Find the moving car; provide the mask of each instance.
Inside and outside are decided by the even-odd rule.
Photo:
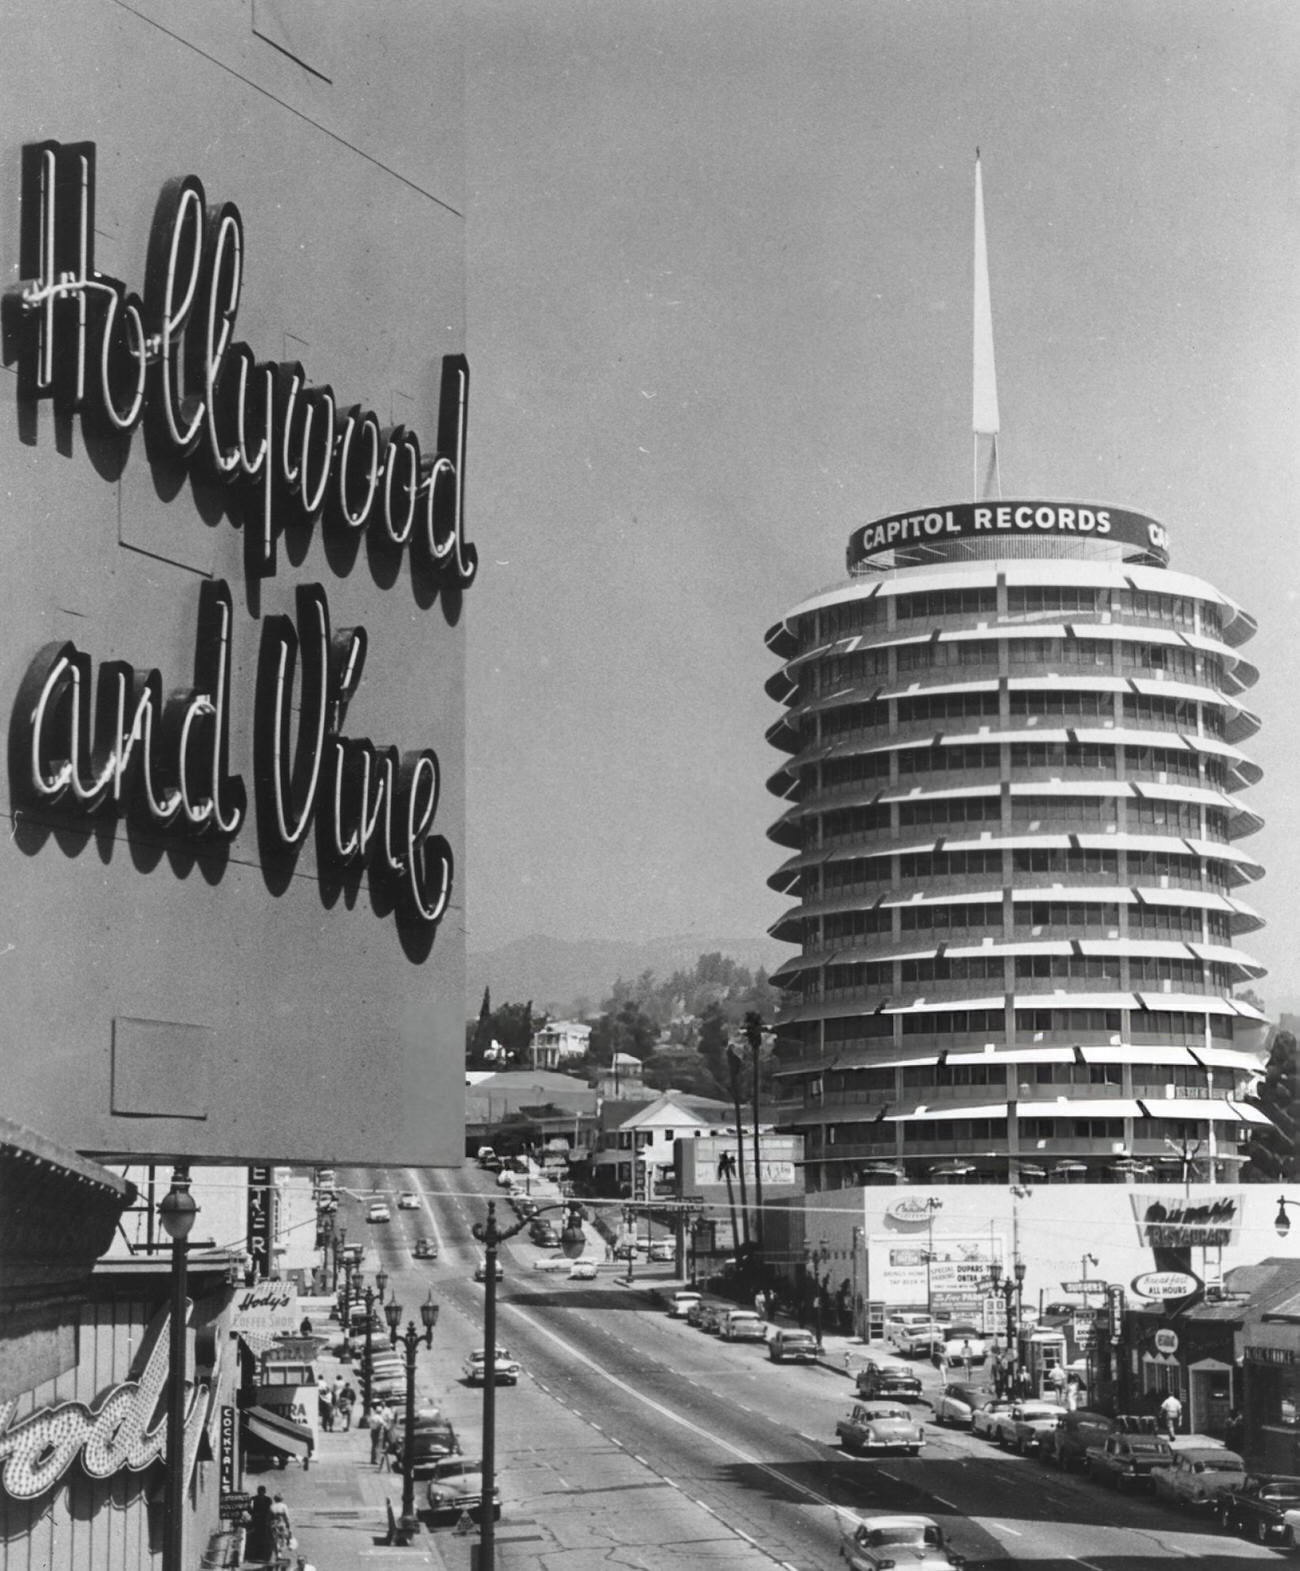
[[[485,1283],[487,1279],[487,1265],[486,1260],[480,1260],[476,1267],[474,1274],[474,1281],[481,1283]],[[503,1266],[499,1258],[495,1263],[495,1280],[499,1282],[503,1280]]]
[[[670,1240],[654,1240],[650,1245],[647,1258],[652,1262],[672,1262],[675,1257],[675,1248]]]
[[[568,1273],[573,1263],[568,1257],[562,1254],[552,1254],[554,1255],[540,1257],[533,1262],[533,1269],[544,1272],[557,1273]]]
[[[571,1261],[568,1274],[570,1279],[577,1280],[595,1280],[598,1275],[598,1265],[594,1259],[586,1258],[579,1258]]]
[[[367,1223],[386,1223],[391,1221],[391,1212],[389,1206],[383,1202],[374,1202],[369,1205],[366,1216]]]
[[[927,1516],[892,1514],[849,1520],[842,1537],[841,1552],[851,1571],[882,1571],[891,1567],[905,1568],[909,1571],[947,1571],[965,1566],[964,1558],[952,1550],[940,1526]]]
[[[681,1290],[674,1293],[668,1307],[669,1316],[675,1318],[686,1318],[690,1309],[701,1301],[701,1297],[699,1293],[688,1290]]]
[[[912,1371],[901,1366],[868,1360],[861,1368],[856,1377],[857,1394],[862,1399],[885,1398],[900,1400],[919,1400],[922,1396],[922,1384],[919,1376]]]
[[[495,1350],[495,1383],[516,1385],[522,1373],[522,1365],[510,1354],[508,1349],[498,1346]],[[463,1367],[464,1378],[468,1384],[483,1384],[485,1379],[486,1349],[480,1348],[471,1352]]]
[[[1169,1463],[1173,1453],[1167,1440],[1155,1435],[1116,1433],[1108,1436],[1102,1446],[1089,1448],[1085,1454],[1084,1470],[1097,1481],[1119,1488],[1152,1488],[1152,1469]]]
[[[417,1259],[433,1260],[438,1258],[438,1251],[436,1243],[431,1237],[419,1237],[413,1247],[413,1256]]]
[[[1212,1510],[1219,1495],[1244,1483],[1246,1479],[1245,1463],[1240,1455],[1220,1445],[1208,1446],[1178,1446],[1170,1462],[1152,1469],[1152,1482],[1156,1496],[1186,1509]]]
[[[427,1489],[427,1501],[430,1514],[435,1523],[457,1522],[467,1512],[471,1519],[479,1519],[483,1505],[482,1460],[459,1457],[450,1457],[434,1463]],[[493,1487],[493,1520],[500,1517],[500,1488]]]
[[[421,1204],[419,1196],[415,1191],[402,1191],[398,1198],[398,1209],[413,1210],[418,1210]]]
[[[972,1411],[971,1433],[986,1439],[995,1438],[994,1427],[999,1417],[1008,1411],[1014,1404],[1011,1399],[988,1397]]]
[[[992,1437],[1002,1448],[1014,1450],[1023,1455],[1040,1451],[1044,1444],[1050,1440],[1064,1413],[1064,1409],[1055,1401],[1036,1400],[1016,1403],[1008,1410],[996,1416],[993,1421]]]
[[[990,1398],[987,1390],[964,1384],[948,1384],[932,1403],[935,1423],[955,1427],[970,1427],[975,1410]]]
[[[919,1455],[924,1443],[924,1431],[908,1409],[894,1402],[856,1403],[836,1424],[836,1434],[845,1451],[860,1453],[875,1451],[902,1451],[913,1456]]]
[[[732,1309],[724,1313],[720,1326],[720,1334],[723,1340],[733,1341],[738,1340],[764,1341],[767,1333],[767,1324],[754,1310]]]
[[[1278,1542],[1290,1550],[1300,1544],[1300,1476],[1273,1474],[1249,1475],[1242,1483],[1222,1493],[1216,1502],[1215,1513],[1221,1525],[1229,1530],[1245,1534],[1262,1544]]]
[[[767,1342],[769,1357],[772,1361],[816,1362],[821,1347],[813,1333],[803,1329],[783,1328],[774,1331]]]

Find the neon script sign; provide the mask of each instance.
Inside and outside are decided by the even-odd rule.
[[[77,1459],[88,1477],[102,1481],[123,1470],[139,1472],[166,1455],[166,1394],[168,1382],[169,1345],[166,1333],[171,1315],[165,1314],[151,1326],[146,1339],[147,1354],[140,1377],[114,1386],[92,1407],[75,1400],[40,1409],[15,1425],[16,1398],[0,1402],[0,1488],[13,1499],[34,1500],[51,1489]],[[185,1479],[191,1476],[207,1414],[210,1388],[206,1383],[195,1383],[184,1420]]]
[[[43,142],[23,149],[22,258],[24,281],[6,303],[18,307],[19,393],[78,415],[89,430],[127,441],[143,425],[152,456],[167,456],[233,488],[253,574],[275,573],[278,537],[290,521],[366,539],[378,553],[410,552],[414,568],[445,588],[463,590],[475,580],[478,552],[465,540],[463,482],[468,411],[468,366],[462,356],[444,357],[436,452],[429,456],[407,427],[382,428],[374,412],[357,405],[341,411],[331,387],[309,385],[301,364],[261,361],[235,334],[245,255],[243,223],[233,203],[210,207],[194,176],[169,182],[159,200],[148,245],[143,296],[95,268],[95,145]],[[360,685],[369,646],[365,627],[333,629],[325,591],[314,583],[297,588],[295,615],[263,618],[252,714],[253,788],[261,842],[272,855],[297,856],[315,827],[318,863],[341,878],[362,868],[404,925],[432,929],[445,913],[452,890],[454,858],[446,838],[433,832],[441,794],[440,758],[431,747],[407,751],[343,733],[347,710]],[[201,588],[192,686],[168,689],[160,671],[111,660],[99,666],[73,642],[50,643],[33,659],[20,689],[10,736],[10,773],[17,795],[32,808],[56,808],[83,818],[115,814],[150,831],[189,839],[232,840],[247,824],[250,789],[230,764],[234,604],[228,584],[217,579]]]
[[[468,409],[468,365],[462,356],[444,359],[437,451],[429,456],[406,426],[383,428],[374,412],[357,405],[341,411],[331,387],[310,385],[301,363],[264,361],[234,335],[243,282],[245,239],[242,218],[233,202],[208,207],[202,183],[193,175],[168,182],[159,199],[147,251],[143,297],[96,269],[94,256],[96,173],[94,144],[49,141],[23,149],[21,267],[25,279],[15,292],[27,330],[20,352],[20,393],[78,413],[94,429],[129,438],[142,423],[159,448],[208,477],[241,487],[250,566],[263,576],[275,573],[277,537],[289,519],[368,536],[382,549],[414,551],[443,584],[467,588],[477,573],[477,551],[464,538],[463,477]]]

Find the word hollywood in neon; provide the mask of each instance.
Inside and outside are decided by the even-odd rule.
[[[101,1481],[123,1470],[139,1472],[166,1455],[166,1396],[169,1360],[168,1313],[149,1329],[140,1378],[115,1385],[92,1406],[72,1400],[41,1409],[14,1424],[17,1399],[0,1401],[0,1489],[13,1499],[34,1500],[51,1489],[78,1458],[85,1475]],[[207,1414],[211,1387],[201,1381],[191,1393],[184,1424],[185,1478],[191,1476]]]
[[[245,240],[242,218],[233,202],[210,207],[197,176],[169,181],[159,199],[147,250],[143,297],[95,268],[95,144],[47,141],[23,148],[21,285],[13,292],[29,330],[19,366],[20,395],[51,400],[95,427],[129,437],[143,421],[161,448],[205,476],[245,487],[250,564],[263,576],[275,573],[277,537],[287,519],[316,522],[347,535],[365,531],[392,550],[410,549],[449,587],[468,588],[477,573],[477,551],[464,537],[463,483],[468,407],[468,364],[461,355],[444,358],[437,451],[429,456],[408,427],[382,428],[376,413],[357,404],[341,410],[331,387],[310,385],[301,363],[261,360],[235,333],[243,280]]]

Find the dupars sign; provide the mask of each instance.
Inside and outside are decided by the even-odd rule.
[[[961,503],[888,516],[862,526],[851,535],[847,550],[847,567],[851,571],[877,555],[903,547],[975,539],[995,540],[1000,536],[1089,537],[1116,541],[1150,562],[1168,565],[1168,533],[1163,525],[1145,515],[1098,504],[1033,500],[1013,500],[1004,502]]]

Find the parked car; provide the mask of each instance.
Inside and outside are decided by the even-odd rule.
[[[419,1195],[413,1191],[407,1190],[400,1193],[398,1199],[398,1208],[405,1210],[420,1210],[421,1203]]]
[[[438,1251],[436,1243],[431,1237],[419,1237],[413,1247],[413,1256],[417,1259],[433,1260],[438,1258]]]
[[[764,1341],[767,1333],[767,1324],[754,1310],[732,1309],[724,1313],[720,1326],[720,1334],[723,1340],[733,1341],[740,1340]]]
[[[914,1317],[906,1315],[896,1317],[886,1323],[886,1337],[900,1354],[907,1356],[928,1356],[938,1347],[942,1346],[945,1336],[944,1329],[935,1321],[925,1316]]]
[[[685,1319],[692,1306],[701,1302],[701,1294],[688,1290],[681,1290],[674,1293],[668,1307],[669,1317]]]
[[[1066,1411],[1052,1436],[1051,1445],[1044,1452],[1045,1457],[1066,1471],[1083,1466],[1086,1453],[1089,1448],[1103,1446],[1106,1438],[1118,1428],[1117,1421],[1112,1417],[1081,1408],[1074,1411]]]
[[[1221,1445],[1196,1447],[1178,1445],[1169,1463],[1158,1466],[1152,1470],[1152,1484],[1157,1497],[1190,1510],[1212,1510],[1219,1494],[1245,1483],[1246,1469],[1242,1456]]]
[[[1273,1474],[1247,1475],[1243,1482],[1219,1495],[1214,1511],[1221,1525],[1229,1530],[1245,1534],[1262,1544],[1278,1542],[1290,1550],[1300,1544],[1300,1476]]]
[[[465,1512],[473,1520],[480,1518],[483,1505],[482,1460],[451,1456],[434,1464],[427,1490],[427,1501],[430,1514],[435,1523],[457,1522]],[[500,1488],[493,1488],[493,1520],[500,1517]]]
[[[913,1456],[919,1455],[924,1443],[924,1430],[907,1408],[892,1402],[856,1403],[836,1424],[836,1434],[844,1450],[856,1453],[875,1451],[902,1451]]]
[[[481,1283],[485,1283],[487,1279],[487,1265],[486,1260],[479,1260],[474,1273],[474,1281]],[[495,1263],[495,1279],[499,1282],[503,1280],[503,1266],[499,1258]]]
[[[571,1261],[568,1275],[570,1279],[579,1280],[596,1280],[598,1273],[597,1263],[594,1259],[586,1258],[579,1258]]]
[[[869,1359],[859,1370],[856,1377],[857,1394],[861,1399],[888,1398],[899,1400],[919,1400],[922,1396],[922,1384],[919,1376],[909,1369],[893,1364],[883,1364]]]
[[[995,1426],[999,1418],[1015,1404],[1009,1399],[989,1397],[987,1396],[972,1412],[971,1429],[974,1435],[987,1439],[995,1439]]]
[[[495,1383],[516,1385],[522,1373],[522,1365],[510,1353],[508,1349],[498,1346],[495,1350]],[[471,1352],[465,1361],[463,1371],[466,1382],[471,1385],[485,1383],[486,1349],[480,1348]]]
[[[1061,1420],[1064,1409],[1054,1401],[1037,1400],[1016,1403],[1007,1411],[996,1416],[993,1422],[993,1438],[1002,1448],[1014,1450],[1023,1455],[1039,1451],[1050,1438]]]
[[[982,1331],[971,1323],[953,1323],[944,1328],[944,1337],[941,1357],[948,1368],[976,1367],[985,1363],[987,1355],[986,1341]]]
[[[715,1303],[703,1302],[695,1309],[693,1323],[698,1329],[710,1334],[720,1334],[723,1317],[726,1312],[725,1306]],[[688,1314],[688,1322],[692,1319]]]
[[[1090,1447],[1085,1454],[1084,1469],[1095,1480],[1120,1488],[1152,1488],[1152,1469],[1167,1463],[1173,1454],[1168,1441],[1158,1436],[1143,1434],[1111,1433],[1101,1447]]]
[[[919,1515],[881,1515],[847,1521],[842,1534],[841,1553],[851,1571],[879,1571],[892,1567],[906,1567],[908,1571],[947,1571],[965,1566],[965,1559],[953,1550],[942,1529],[932,1518]]]
[[[931,1402],[934,1420],[938,1424],[956,1428],[970,1427],[975,1409],[991,1398],[986,1388],[963,1383],[949,1383]]]
[[[767,1343],[770,1360],[778,1362],[790,1361],[805,1362],[815,1362],[821,1348],[812,1332],[791,1328],[782,1328],[773,1332]]]
[[[391,1221],[391,1212],[389,1206],[382,1202],[374,1202],[369,1205],[365,1220],[369,1223],[386,1223]]]
[[[412,1429],[412,1476],[417,1478],[429,1476],[440,1461],[459,1453],[459,1446],[453,1426],[448,1420],[440,1418],[427,1423],[416,1423]],[[395,1472],[404,1472],[405,1444],[405,1424],[399,1424],[387,1449]]]

